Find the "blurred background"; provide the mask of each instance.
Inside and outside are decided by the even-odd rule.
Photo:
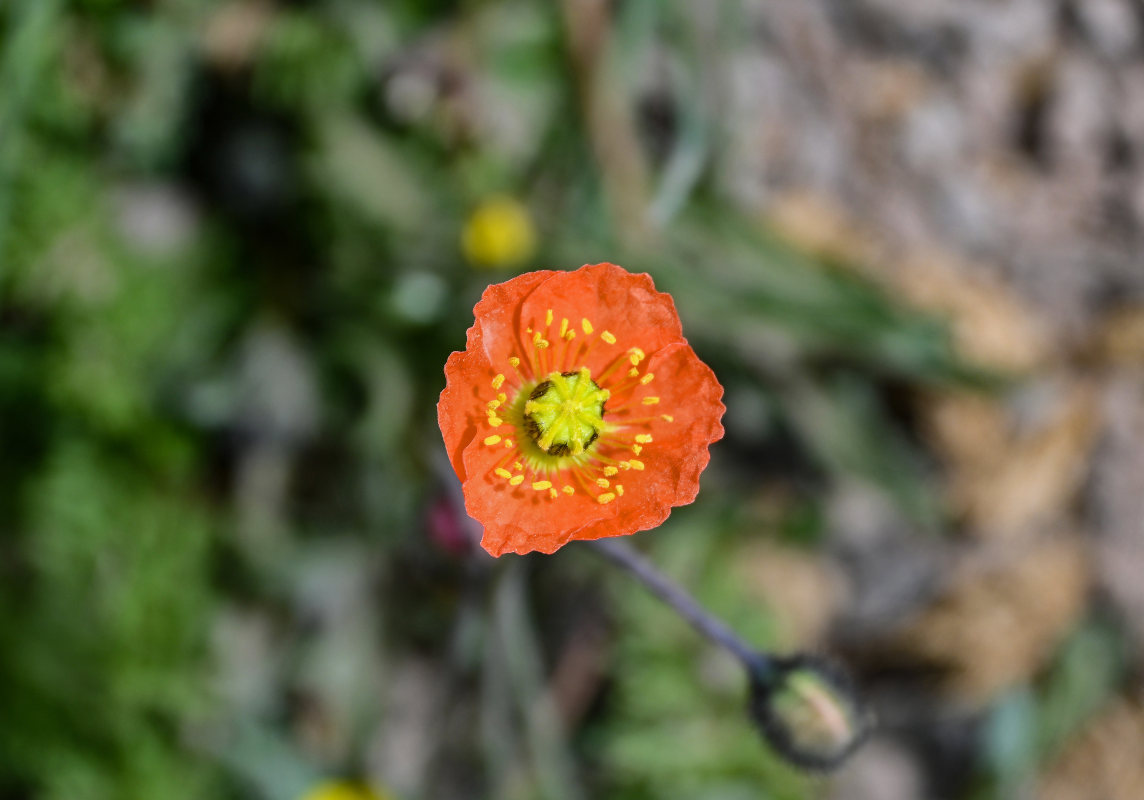
[[[616,0],[1,0],[0,50],[0,799],[479,800],[751,800],[1141,800],[1144,782],[1144,5],[1134,0]],[[631,541],[759,647],[830,652],[852,668],[881,720],[878,734],[835,776],[799,774],[771,755],[746,718],[743,673],[630,580],[575,544],[554,555],[490,559],[470,553],[434,414],[447,353],[460,347],[482,288],[526,270],[605,260],[648,273],[676,299],[689,340],[726,385],[727,438],[715,447],[698,502]]]

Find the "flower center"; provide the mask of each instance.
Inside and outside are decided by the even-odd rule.
[[[605,404],[610,396],[609,390],[602,389],[593,381],[587,368],[572,372],[552,372],[532,390],[523,408],[524,430],[542,451],[552,456],[579,455],[593,444],[605,428],[603,417]]]

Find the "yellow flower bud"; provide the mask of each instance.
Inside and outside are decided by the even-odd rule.
[[[301,800],[388,800],[388,795],[379,794],[364,784],[340,780],[331,780],[321,782],[302,795]]]
[[[524,262],[534,253],[536,245],[536,233],[531,217],[526,207],[512,198],[505,196],[493,196],[481,202],[469,217],[464,226],[461,239],[462,248],[465,258],[474,266],[484,268],[506,267]]]

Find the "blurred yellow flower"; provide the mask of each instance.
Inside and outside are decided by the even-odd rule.
[[[510,197],[499,195],[483,200],[468,218],[462,232],[462,247],[465,258],[474,266],[488,268],[506,267],[525,262],[533,253],[536,246],[536,233],[531,217],[526,207]]]
[[[389,795],[379,794],[364,784],[345,781],[330,780],[322,782],[316,785],[303,795],[301,800],[390,800]]]

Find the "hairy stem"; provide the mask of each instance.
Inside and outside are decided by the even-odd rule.
[[[751,647],[722,621],[703,608],[692,595],[665,575],[647,559],[630,546],[616,539],[600,539],[586,543],[589,547],[639,580],[646,588],[672,608],[706,638],[728,650],[742,662],[747,669],[760,678],[765,678],[773,669],[772,659],[766,654]]]

